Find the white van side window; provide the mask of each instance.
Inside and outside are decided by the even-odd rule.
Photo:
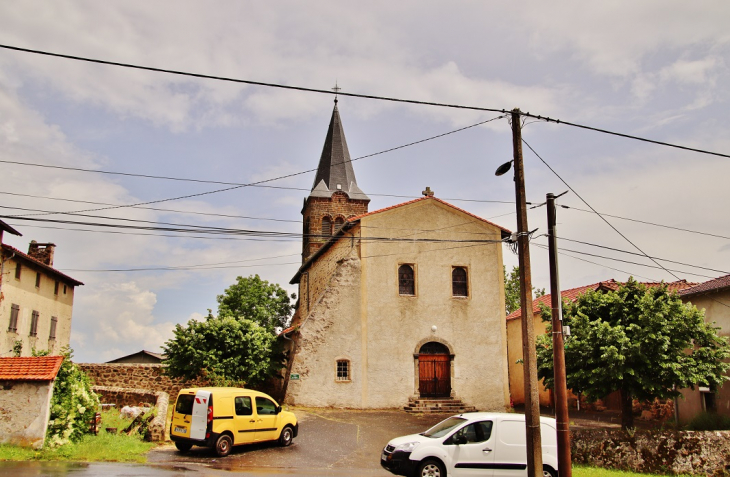
[[[245,397],[235,397],[235,411],[236,415],[247,416],[252,415],[251,398],[247,396]]]

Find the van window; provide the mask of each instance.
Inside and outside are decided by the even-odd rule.
[[[466,439],[466,443],[478,443],[487,441],[491,437],[492,425],[492,421],[483,421],[481,422],[473,423],[459,430],[453,435],[463,435]]]
[[[247,397],[235,397],[235,411],[236,415],[245,416],[253,415],[252,414],[251,398],[246,396]]]
[[[426,437],[434,438],[438,438],[442,437],[448,433],[452,430],[464,423],[467,419],[455,417],[452,417],[444,421],[443,421],[430,429],[420,434]]]
[[[190,394],[191,395],[179,395],[178,398],[175,409],[176,413],[189,415],[192,414],[195,396]]]
[[[257,413],[260,415],[276,415],[276,404],[272,401],[266,398],[260,397],[255,397],[256,403]]]

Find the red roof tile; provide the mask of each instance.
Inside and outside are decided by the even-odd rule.
[[[585,293],[589,290],[599,290],[610,291],[617,290],[621,284],[613,279],[600,282],[594,284],[561,291],[561,296],[564,300],[575,301],[580,295]],[[667,283],[663,282],[642,282],[642,284],[648,287],[654,287],[666,285],[669,291],[675,291],[680,292],[681,290],[688,289],[697,284],[688,282],[685,279]],[[549,307],[551,306],[551,295],[548,294],[533,300],[533,315],[539,312],[541,303]],[[521,308],[509,314],[506,318],[507,321],[521,318]]]
[[[0,244],[2,248],[14,253],[18,257],[22,258],[29,261],[35,265],[41,267],[69,283],[73,286],[84,285],[83,283],[67,275],[66,275],[52,267],[22,252],[14,247],[10,246],[6,244]]]
[[[730,288],[730,275],[726,275],[697,285],[690,288],[685,289],[680,292],[680,296],[690,296]]]
[[[0,358],[0,380],[25,381],[49,381],[54,380],[59,370],[64,358],[63,356],[45,356],[41,357],[18,357]]]

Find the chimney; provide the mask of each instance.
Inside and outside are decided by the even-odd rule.
[[[53,266],[54,252],[56,245],[52,243],[39,243],[32,239],[29,246],[28,255],[33,258],[49,266]]]

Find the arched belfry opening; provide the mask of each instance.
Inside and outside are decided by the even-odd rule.
[[[304,231],[302,257],[303,263],[315,253],[344,222],[344,217],[358,216],[368,212],[369,197],[358,187],[337,105],[337,98],[335,104],[313,185],[309,196],[305,199],[302,211],[304,224],[308,225]]]
[[[430,341],[421,345],[416,356],[418,364],[418,382],[417,386],[419,397],[449,397],[451,394],[451,368],[452,356],[449,349],[445,344],[434,341]]]

